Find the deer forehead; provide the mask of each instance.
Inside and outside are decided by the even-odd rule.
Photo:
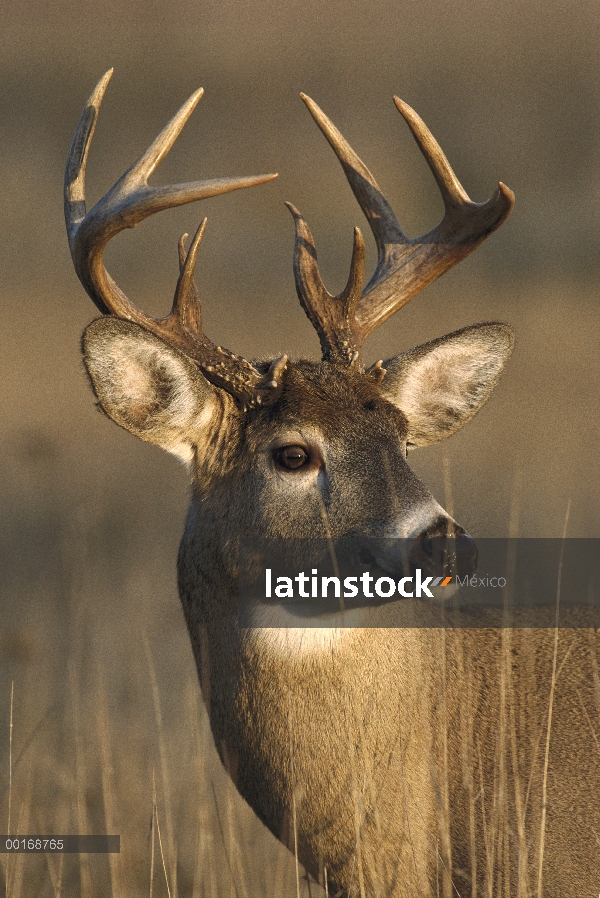
[[[407,417],[382,395],[378,387],[364,375],[328,364],[300,361],[289,365],[284,377],[281,395],[276,402],[264,409],[251,413],[248,417],[245,428],[249,445],[258,447],[270,439],[277,445],[296,442],[313,442],[325,446],[370,441],[401,442],[406,436],[408,425]]]

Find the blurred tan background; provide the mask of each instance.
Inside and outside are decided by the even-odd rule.
[[[123,850],[119,858],[0,858],[10,895],[149,894],[170,895],[296,895],[295,865],[235,796],[219,767],[199,702],[191,653],[176,593],[175,560],[187,504],[187,476],[175,461],[126,434],[96,413],[79,358],[79,333],[96,312],[72,270],[62,215],[62,176],[71,138],[85,100],[103,71],[115,66],[88,163],[88,200],[94,203],[144,149],[194,88],[204,86],[205,96],[153,183],[279,171],[277,182],[162,214],[116,239],[107,252],[107,267],[132,299],[155,314],[168,312],[177,275],[176,240],[209,215],[197,273],[209,336],[247,357],[282,352],[317,357],[319,343],[295,297],[292,270],[293,226],[283,200],[292,200],[310,221],[328,289],[338,292],[348,274],[353,224],[367,228],[337,162],[297,95],[304,90],[322,106],[374,173],[409,236],[423,234],[443,212],[434,180],[391,101],[395,93],[412,105],[430,126],[471,198],[482,202],[501,179],[517,193],[516,211],[497,234],[378,331],[366,346],[373,361],[476,321],[500,319],[515,325],[517,347],[496,392],[481,414],[453,439],[410,458],[439,500],[453,503],[456,518],[476,536],[507,536],[510,523],[523,536],[560,536],[570,500],[569,536],[599,537],[598,453],[600,162],[600,8],[595,0],[497,0],[474,3],[430,0],[196,2],[50,0],[43,4],[3,4],[0,37],[0,297],[3,327],[0,390],[0,832],[22,832],[121,832]],[[150,825],[155,795],[164,859]]]

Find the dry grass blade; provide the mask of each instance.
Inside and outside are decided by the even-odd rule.
[[[78,834],[88,834],[91,830],[86,800],[87,774],[87,766],[88,754],[86,750],[83,733],[83,722],[80,707],[80,700],[81,692],[74,661],[72,659],[69,663],[69,675],[73,729],[75,736],[75,771],[76,805],[75,816]],[[80,872],[82,898],[93,898],[95,893],[90,865],[89,854],[82,853],[78,855]]]
[[[542,813],[540,829],[539,861],[537,883],[537,898],[543,898],[543,871],[546,828],[548,774],[552,721],[556,680],[559,634],[559,622],[560,600],[564,554],[564,544],[566,539],[571,503],[569,498],[565,514],[559,559],[556,595],[556,623],[554,633],[554,644],[550,693],[548,704],[548,713],[546,731],[546,739],[543,772],[542,797]]]
[[[174,832],[170,779],[169,774],[163,722],[158,684],[150,646],[145,630],[143,636],[143,642],[150,680],[158,738],[160,767],[161,771],[162,791],[166,820],[166,832],[171,874],[172,896],[177,898],[177,856]],[[166,863],[158,820],[158,811],[156,811],[156,822],[162,859],[168,886],[168,878],[166,870]],[[171,887],[168,894],[171,898]]]
[[[115,824],[116,816],[115,797],[116,787],[109,724],[109,716],[106,697],[106,690],[102,670],[98,669],[96,676],[97,688],[97,705],[98,711],[97,722],[101,764],[102,788],[105,822],[105,832],[111,835],[119,830]],[[111,890],[113,895],[118,896],[123,893],[121,864],[122,860],[121,854],[111,852],[108,856]]]
[[[156,827],[163,870],[167,890],[168,894],[168,898],[172,898],[171,890],[169,884],[169,880],[163,845],[160,828],[158,813],[158,808],[155,804],[155,813]]]

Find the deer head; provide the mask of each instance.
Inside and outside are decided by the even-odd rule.
[[[487,322],[464,328],[364,369],[360,348],[373,331],[435,279],[471,252],[508,217],[515,199],[502,183],[488,202],[473,204],[456,178],[438,144],[417,114],[398,98],[394,101],[427,161],[442,194],[446,214],[438,226],[420,238],[407,238],[369,170],[317,105],[304,95],[304,102],[336,154],[375,238],[379,258],[372,278],[364,285],[364,245],[360,230],[355,229],[350,276],[343,292],[333,297],[322,282],[311,232],[299,212],[289,204],[296,228],[294,267],[297,295],[321,341],[322,361],[291,361],[285,356],[255,364],[213,343],[202,331],[200,303],[192,275],[207,220],[203,220],[187,252],[184,235],[179,244],[180,273],[172,309],[166,318],[149,317],[130,302],[104,269],[103,250],[113,235],[162,209],[271,180],[276,175],[204,181],[167,187],[148,187],[147,180],[174,142],[202,93],[196,92],[143,155],[88,214],[84,198],[85,163],[110,71],[93,91],[78,125],[66,169],[65,206],[70,248],[78,277],[103,316],[87,327],[83,339],[84,359],[100,408],[120,426],[182,458],[190,467],[193,487],[191,507],[179,557],[180,591],[218,750],[248,801],[271,830],[283,838],[299,780],[320,793],[320,807],[307,801],[295,816],[302,860],[313,870],[324,860],[338,883],[347,884],[354,836],[353,812],[331,816],[334,803],[344,806],[334,772],[299,749],[292,764],[287,713],[293,707],[299,733],[312,731],[305,712],[309,698],[328,695],[333,668],[345,657],[344,683],[370,682],[377,701],[385,702],[385,666],[369,667],[375,644],[388,637],[355,633],[342,647],[343,637],[328,630],[311,639],[307,635],[239,634],[233,621],[237,605],[237,549],[243,536],[428,536],[466,533],[437,503],[406,463],[407,448],[424,446],[452,435],[480,409],[493,390],[513,345],[512,331],[505,323]],[[321,666],[290,679],[307,654],[325,649]],[[405,714],[410,714],[419,689],[405,681]],[[291,704],[280,703],[273,683],[285,683]],[[327,750],[344,765],[343,737]],[[405,660],[415,649],[407,634],[400,638]],[[372,701],[362,693],[351,699],[357,709]],[[429,798],[420,805],[421,820],[426,819]],[[324,725],[342,731],[329,716]],[[414,818],[411,839],[422,825]],[[422,770],[417,749],[414,770]]]
[[[398,98],[393,101],[408,124],[439,185],[445,208],[443,221],[423,237],[407,239],[371,173],[316,104],[303,94],[302,98],[337,155],[376,240],[378,255],[376,271],[364,287],[364,242],[356,227],[348,286],[337,296],[330,295],[321,280],[312,234],[299,212],[288,202],[296,227],[294,270],[298,297],[320,339],[323,363],[290,363],[286,356],[256,365],[212,342],[202,331],[201,306],[192,275],[207,221],[203,219],[187,252],[185,234],[179,241],[180,273],[171,312],[166,318],[152,318],[130,302],[104,268],[103,253],[110,238],[163,209],[272,180],[276,175],[217,179],[151,188],[146,181],[169,151],[203,93],[195,92],[152,144],[88,214],[85,203],[85,171],[88,151],[112,69],[102,78],[86,104],[72,144],[65,177],[65,214],[72,258],[81,283],[104,316],[89,326],[84,336],[84,359],[101,408],[121,426],[193,463],[193,477],[205,481],[204,472],[216,473],[215,446],[232,426],[247,450],[250,436],[265,427],[276,431],[278,417],[304,429],[302,407],[306,401],[345,434],[345,405],[358,403],[365,418],[393,428],[387,447],[405,456],[407,447],[427,445],[454,433],[479,410],[490,394],[512,349],[513,337],[507,324],[487,323],[470,326],[365,369],[359,356],[363,342],[375,329],[435,279],[475,249],[510,214],[515,198],[502,183],[486,203],[473,204],[456,178],[438,144],[417,114]],[[276,480],[286,471],[296,484],[315,476],[325,463],[324,449],[306,445],[298,432],[292,445],[277,437],[271,461]],[[341,508],[331,522],[338,531]]]

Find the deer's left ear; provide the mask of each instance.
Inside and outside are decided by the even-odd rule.
[[[490,395],[512,350],[514,339],[512,328],[500,323],[484,323],[465,328],[425,344],[384,362],[386,373],[381,385],[382,394],[406,415],[409,423],[408,444],[415,446],[423,446],[440,440],[455,432],[474,416]]]

